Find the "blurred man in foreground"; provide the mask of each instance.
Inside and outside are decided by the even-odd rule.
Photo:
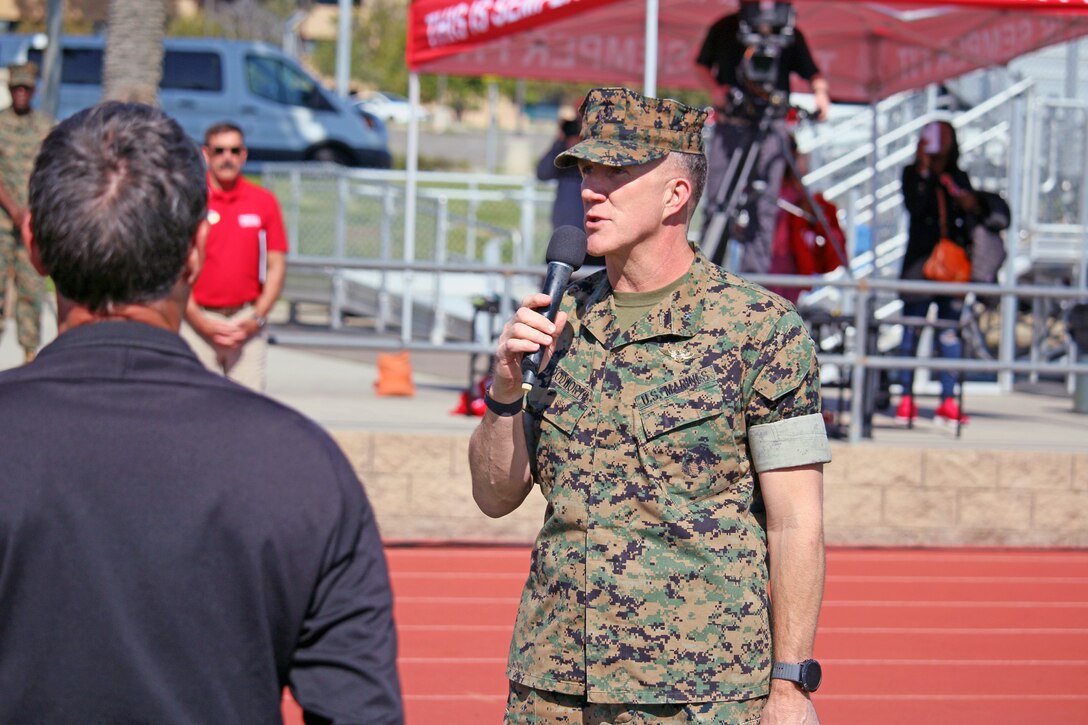
[[[277,722],[284,685],[313,722],[398,724],[402,722],[389,582],[374,516],[358,480],[331,438],[300,415],[204,369],[177,333],[201,261],[207,193],[199,151],[174,120],[147,106],[104,103],[61,122],[45,141],[30,181],[30,211],[22,230],[33,266],[56,282],[59,335],[31,364],[0,376],[0,723],[128,722],[179,723]]]

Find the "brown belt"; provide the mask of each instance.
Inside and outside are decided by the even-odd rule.
[[[201,309],[217,313],[228,317],[233,315],[252,305],[254,303],[246,303],[236,306],[221,307],[205,306],[201,305]]]

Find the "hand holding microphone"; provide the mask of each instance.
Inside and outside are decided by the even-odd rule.
[[[586,254],[587,239],[584,231],[574,226],[566,225],[557,228],[550,239],[546,254],[546,260],[548,264],[547,273],[542,292],[550,297],[551,301],[541,314],[551,322],[555,321],[565,289],[570,279],[571,274],[581,266]],[[537,384],[537,377],[545,352],[545,346],[540,346],[536,351],[526,356],[522,361],[522,388],[527,392]]]
[[[546,257],[548,268],[542,291],[526,299],[524,305],[506,325],[501,336],[497,350],[495,378],[492,395],[503,403],[513,402],[514,386],[520,377],[522,391],[529,391],[538,381],[538,374],[549,346],[554,343],[555,335],[566,318],[558,313],[564,292],[572,273],[580,267],[586,253],[586,236],[583,230],[573,226],[561,226],[554,231],[548,246]]]

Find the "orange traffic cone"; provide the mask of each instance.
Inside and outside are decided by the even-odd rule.
[[[414,396],[415,390],[412,378],[412,367],[409,354],[407,350],[394,353],[379,353],[377,357],[378,377],[374,384],[378,396]]]

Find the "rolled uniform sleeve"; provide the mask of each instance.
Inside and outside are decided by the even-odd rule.
[[[820,381],[814,343],[798,314],[791,309],[778,320],[753,366],[754,378],[747,413],[748,441],[755,472],[828,462],[832,459],[821,410]]]

